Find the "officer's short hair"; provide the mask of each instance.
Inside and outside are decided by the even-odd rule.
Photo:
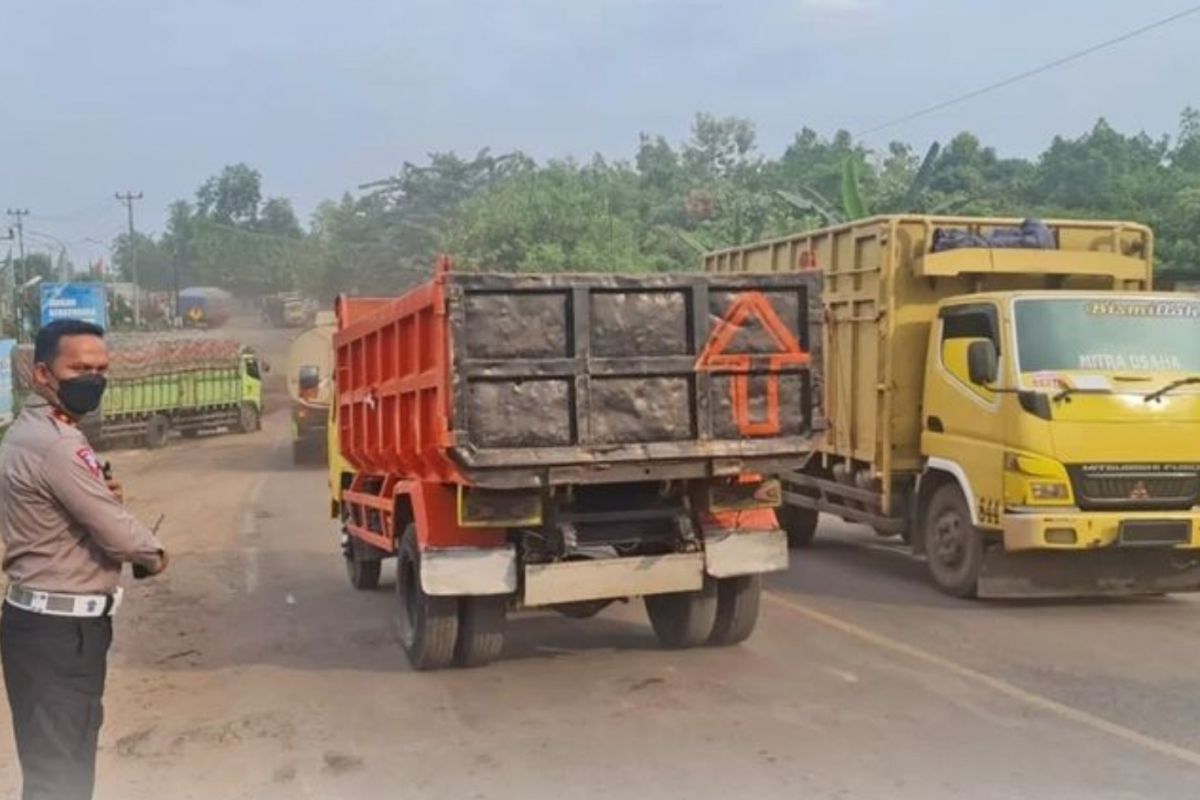
[[[104,336],[104,329],[96,324],[80,320],[68,319],[54,320],[40,329],[35,339],[34,356],[35,363],[45,364],[49,366],[58,355],[60,342],[63,337],[85,335],[100,337]]]

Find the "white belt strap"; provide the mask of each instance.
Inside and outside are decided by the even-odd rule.
[[[48,592],[28,589],[10,584],[5,595],[7,603],[19,609],[42,615],[81,618],[95,618],[115,615],[123,597],[123,590],[118,587],[112,596],[101,594],[89,594],[83,595]]]

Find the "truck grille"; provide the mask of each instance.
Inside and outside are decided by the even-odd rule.
[[[1096,466],[1084,465],[1070,467],[1069,471],[1078,505],[1084,510],[1098,510],[1191,509],[1200,499],[1200,469],[1194,468],[1165,470],[1139,464],[1136,469],[1110,465]]]

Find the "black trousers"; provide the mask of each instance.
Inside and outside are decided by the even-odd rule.
[[[102,701],[112,629],[111,618],[68,618],[30,613],[4,603],[0,624],[0,655],[23,780],[22,800],[90,800],[93,790],[98,736],[103,717]]]

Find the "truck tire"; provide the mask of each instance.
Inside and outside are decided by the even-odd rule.
[[[382,559],[369,552],[369,546],[354,537],[350,537],[345,549],[344,555],[348,576],[353,587],[357,590],[364,591],[377,589],[380,580]]]
[[[952,596],[967,598],[975,596],[984,558],[983,534],[974,526],[966,499],[957,485],[948,482],[934,492],[923,519],[924,549],[930,574],[939,589]]]
[[[815,538],[820,514],[814,509],[793,506],[784,504],[775,510],[780,523],[787,535],[788,546],[792,549],[800,549],[809,547]]]
[[[661,644],[667,648],[680,649],[699,646],[706,643],[714,630],[717,612],[717,581],[705,575],[702,589],[692,592],[645,596],[645,605],[653,628]]]
[[[459,617],[459,597],[429,596],[422,589],[420,579],[420,554],[415,529],[411,524],[402,536],[397,562],[397,578],[396,587],[397,603],[395,620],[397,635],[411,665],[415,670],[433,670],[448,667],[455,659]]]
[[[715,623],[707,643],[713,646],[727,646],[739,644],[747,639],[755,629],[759,614],[761,591],[761,580],[759,574],[721,579],[717,580],[717,607]]]
[[[147,423],[145,435],[145,445],[146,449],[158,449],[165,445],[169,435],[170,429],[170,424],[168,419],[161,415],[155,415]]]
[[[467,668],[485,666],[499,656],[503,647],[506,623],[507,596],[466,596],[459,599],[458,635],[455,650],[454,661],[457,666]]]
[[[257,431],[261,429],[261,420],[259,411],[257,407],[250,403],[244,403],[239,410],[238,429],[239,433],[249,433]]]

